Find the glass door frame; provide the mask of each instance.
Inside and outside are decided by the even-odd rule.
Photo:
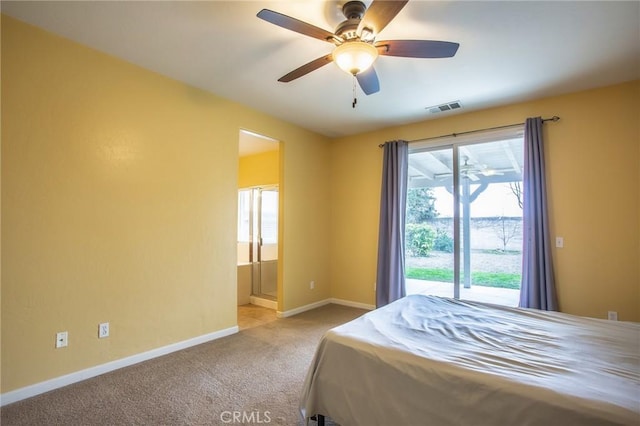
[[[494,142],[505,139],[506,134],[514,137],[521,136],[524,130],[522,125],[505,128],[493,129],[486,131],[473,132],[473,134],[468,134],[460,136],[450,136],[445,137],[440,141],[416,141],[409,144],[409,155],[416,153],[450,149],[452,154],[452,178],[453,214],[453,284],[454,288],[453,295],[454,299],[460,299],[461,291],[461,256],[462,236],[461,197],[460,148],[468,146]],[[468,274],[471,274],[470,265],[469,267]]]
[[[446,143],[435,143],[415,148],[409,147],[409,155],[416,153],[450,149],[452,154],[452,178],[453,214],[453,287],[454,299],[460,299],[460,204],[459,185],[460,181],[459,170],[459,153],[458,144]]]

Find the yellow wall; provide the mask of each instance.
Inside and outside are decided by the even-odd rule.
[[[279,150],[274,150],[257,154],[240,157],[239,162],[239,167],[238,182],[239,188],[247,188],[262,185],[277,185],[279,182]]]
[[[548,170],[549,200],[552,235],[564,236],[565,248],[553,250],[560,309],[573,314],[605,318],[608,310],[618,311],[620,320],[640,321],[640,272],[638,265],[640,258],[640,81],[620,85],[422,122],[334,140],[331,155],[332,196],[331,293],[333,297],[373,304],[375,299],[373,287],[376,277],[377,235],[382,152],[377,145],[393,138],[411,140],[521,122],[529,116],[561,116],[561,122],[545,124],[545,145]]]
[[[2,393],[31,384],[236,325],[236,239],[238,172],[238,131],[243,128],[281,140],[281,188],[287,187],[283,207],[283,267],[280,310],[288,310],[328,297],[329,175],[329,144],[326,138],[45,32],[2,15]],[[69,347],[54,349],[55,332],[69,331]],[[111,336],[107,339],[97,339],[98,322],[111,323]],[[316,291],[308,290],[308,280],[316,279]]]
[[[381,162],[379,143],[397,138],[414,139],[518,122],[529,116],[562,116],[561,122],[545,125],[549,173],[552,234],[565,236],[565,246],[554,255],[562,311],[605,318],[607,310],[618,310],[620,319],[640,321],[640,165],[638,117],[640,98],[639,82],[395,127],[333,141],[274,118],[169,79],[3,16],[2,21],[2,107],[1,358],[2,393],[72,372],[236,325],[236,236],[238,172],[238,131],[243,128],[279,140],[281,211],[279,283],[279,310],[286,311],[331,297],[373,304]],[[54,350],[55,332],[69,330],[69,348]],[[111,338],[97,340],[97,324],[104,321],[111,322]],[[309,290],[309,281],[315,280],[316,290]]]

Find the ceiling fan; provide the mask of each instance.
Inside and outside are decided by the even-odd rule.
[[[305,75],[331,62],[335,62],[344,71],[354,76],[365,94],[369,95],[380,91],[378,76],[372,65],[378,55],[415,58],[444,58],[453,57],[459,48],[459,43],[430,40],[392,40],[376,41],[376,37],[394,18],[409,0],[390,1],[374,0],[367,9],[363,1],[348,1],[343,5],[342,10],[346,20],[339,24],[334,33],[280,13],[267,9],[262,10],[256,15],[261,19],[289,30],[336,45],[333,52],[305,64],[280,78],[279,82],[289,82]]]
[[[465,179],[469,179],[472,181],[477,181],[481,179],[477,176],[480,174],[486,177],[504,175],[504,171],[490,168],[484,164],[469,164],[469,158],[465,156],[464,159],[464,164],[460,165],[459,170],[459,174],[461,178]],[[452,176],[453,174],[451,171],[446,173],[439,173],[434,175],[434,177],[439,178],[447,178]]]
[[[464,163],[459,169],[460,176],[463,178],[466,178],[476,181],[480,179],[477,176],[478,172],[484,174],[484,169],[487,167],[483,165],[479,167],[477,165],[473,165],[468,163],[468,157],[464,157]]]

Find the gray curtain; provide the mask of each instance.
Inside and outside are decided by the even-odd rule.
[[[543,122],[541,117],[527,119],[525,124],[524,147],[523,197],[523,221],[524,225],[523,244],[523,258],[522,279],[519,306],[544,310],[557,310],[558,306],[554,280],[547,208],[544,154],[542,128]]]
[[[404,141],[394,141],[384,143],[382,184],[381,195],[376,291],[376,306],[381,307],[405,296],[405,266],[404,262],[405,230],[405,219],[408,173],[408,143]]]

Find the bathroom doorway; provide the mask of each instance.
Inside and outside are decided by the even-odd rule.
[[[278,293],[279,207],[280,202],[279,185],[280,162],[279,141],[243,130],[240,133],[240,143],[238,205],[238,244],[237,248],[238,264],[238,305],[253,304],[275,309],[277,307]]]

